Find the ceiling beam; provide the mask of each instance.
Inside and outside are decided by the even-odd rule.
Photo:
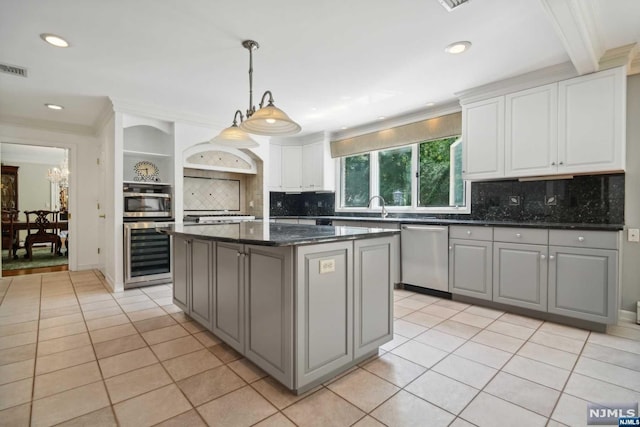
[[[540,0],[542,5],[565,48],[576,70],[580,75],[594,72],[599,70],[599,61],[604,51],[603,44],[600,37],[594,17],[594,13],[589,2],[578,0]]]

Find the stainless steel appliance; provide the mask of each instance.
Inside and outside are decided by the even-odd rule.
[[[448,226],[435,226],[401,225],[401,259],[402,283],[425,288],[448,292]]]
[[[172,282],[172,242],[169,235],[159,232],[155,228],[174,224],[171,222],[124,222],[124,258],[125,280],[124,287],[127,288],[168,283]]]
[[[149,218],[169,218],[172,216],[171,203],[171,186],[162,186],[150,184],[125,184],[123,190],[123,209],[125,218],[138,218],[142,219]]]

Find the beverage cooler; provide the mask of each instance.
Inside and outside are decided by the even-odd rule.
[[[124,260],[125,278],[124,287],[127,288],[168,283],[172,281],[171,260],[172,253],[171,240],[169,235],[160,232],[155,229],[172,223],[146,222],[132,222],[124,224]]]

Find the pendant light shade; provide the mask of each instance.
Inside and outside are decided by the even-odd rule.
[[[271,102],[269,105],[260,109],[240,124],[241,128],[250,133],[261,135],[291,135],[301,131],[301,127],[297,123],[290,119],[286,113],[276,107]]]
[[[233,124],[229,127],[223,130],[215,137],[208,141],[211,143],[235,147],[236,148],[254,148],[260,145],[248,134],[237,126],[237,122],[236,118],[239,114],[242,121],[242,114],[239,110],[235,112]]]

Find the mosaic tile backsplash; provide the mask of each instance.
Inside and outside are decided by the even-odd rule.
[[[471,185],[472,211],[470,215],[421,214],[390,214],[397,217],[416,217],[425,216],[441,218],[483,220],[490,221],[586,224],[624,224],[624,196],[625,178],[624,174],[576,176],[572,179],[567,179],[532,181],[504,180],[498,181],[476,182]],[[270,216],[335,215],[334,206],[336,196],[332,193],[312,193],[290,194],[271,192],[270,197]],[[361,213],[338,213],[345,216],[368,216]],[[317,202],[322,202],[321,208]]]

